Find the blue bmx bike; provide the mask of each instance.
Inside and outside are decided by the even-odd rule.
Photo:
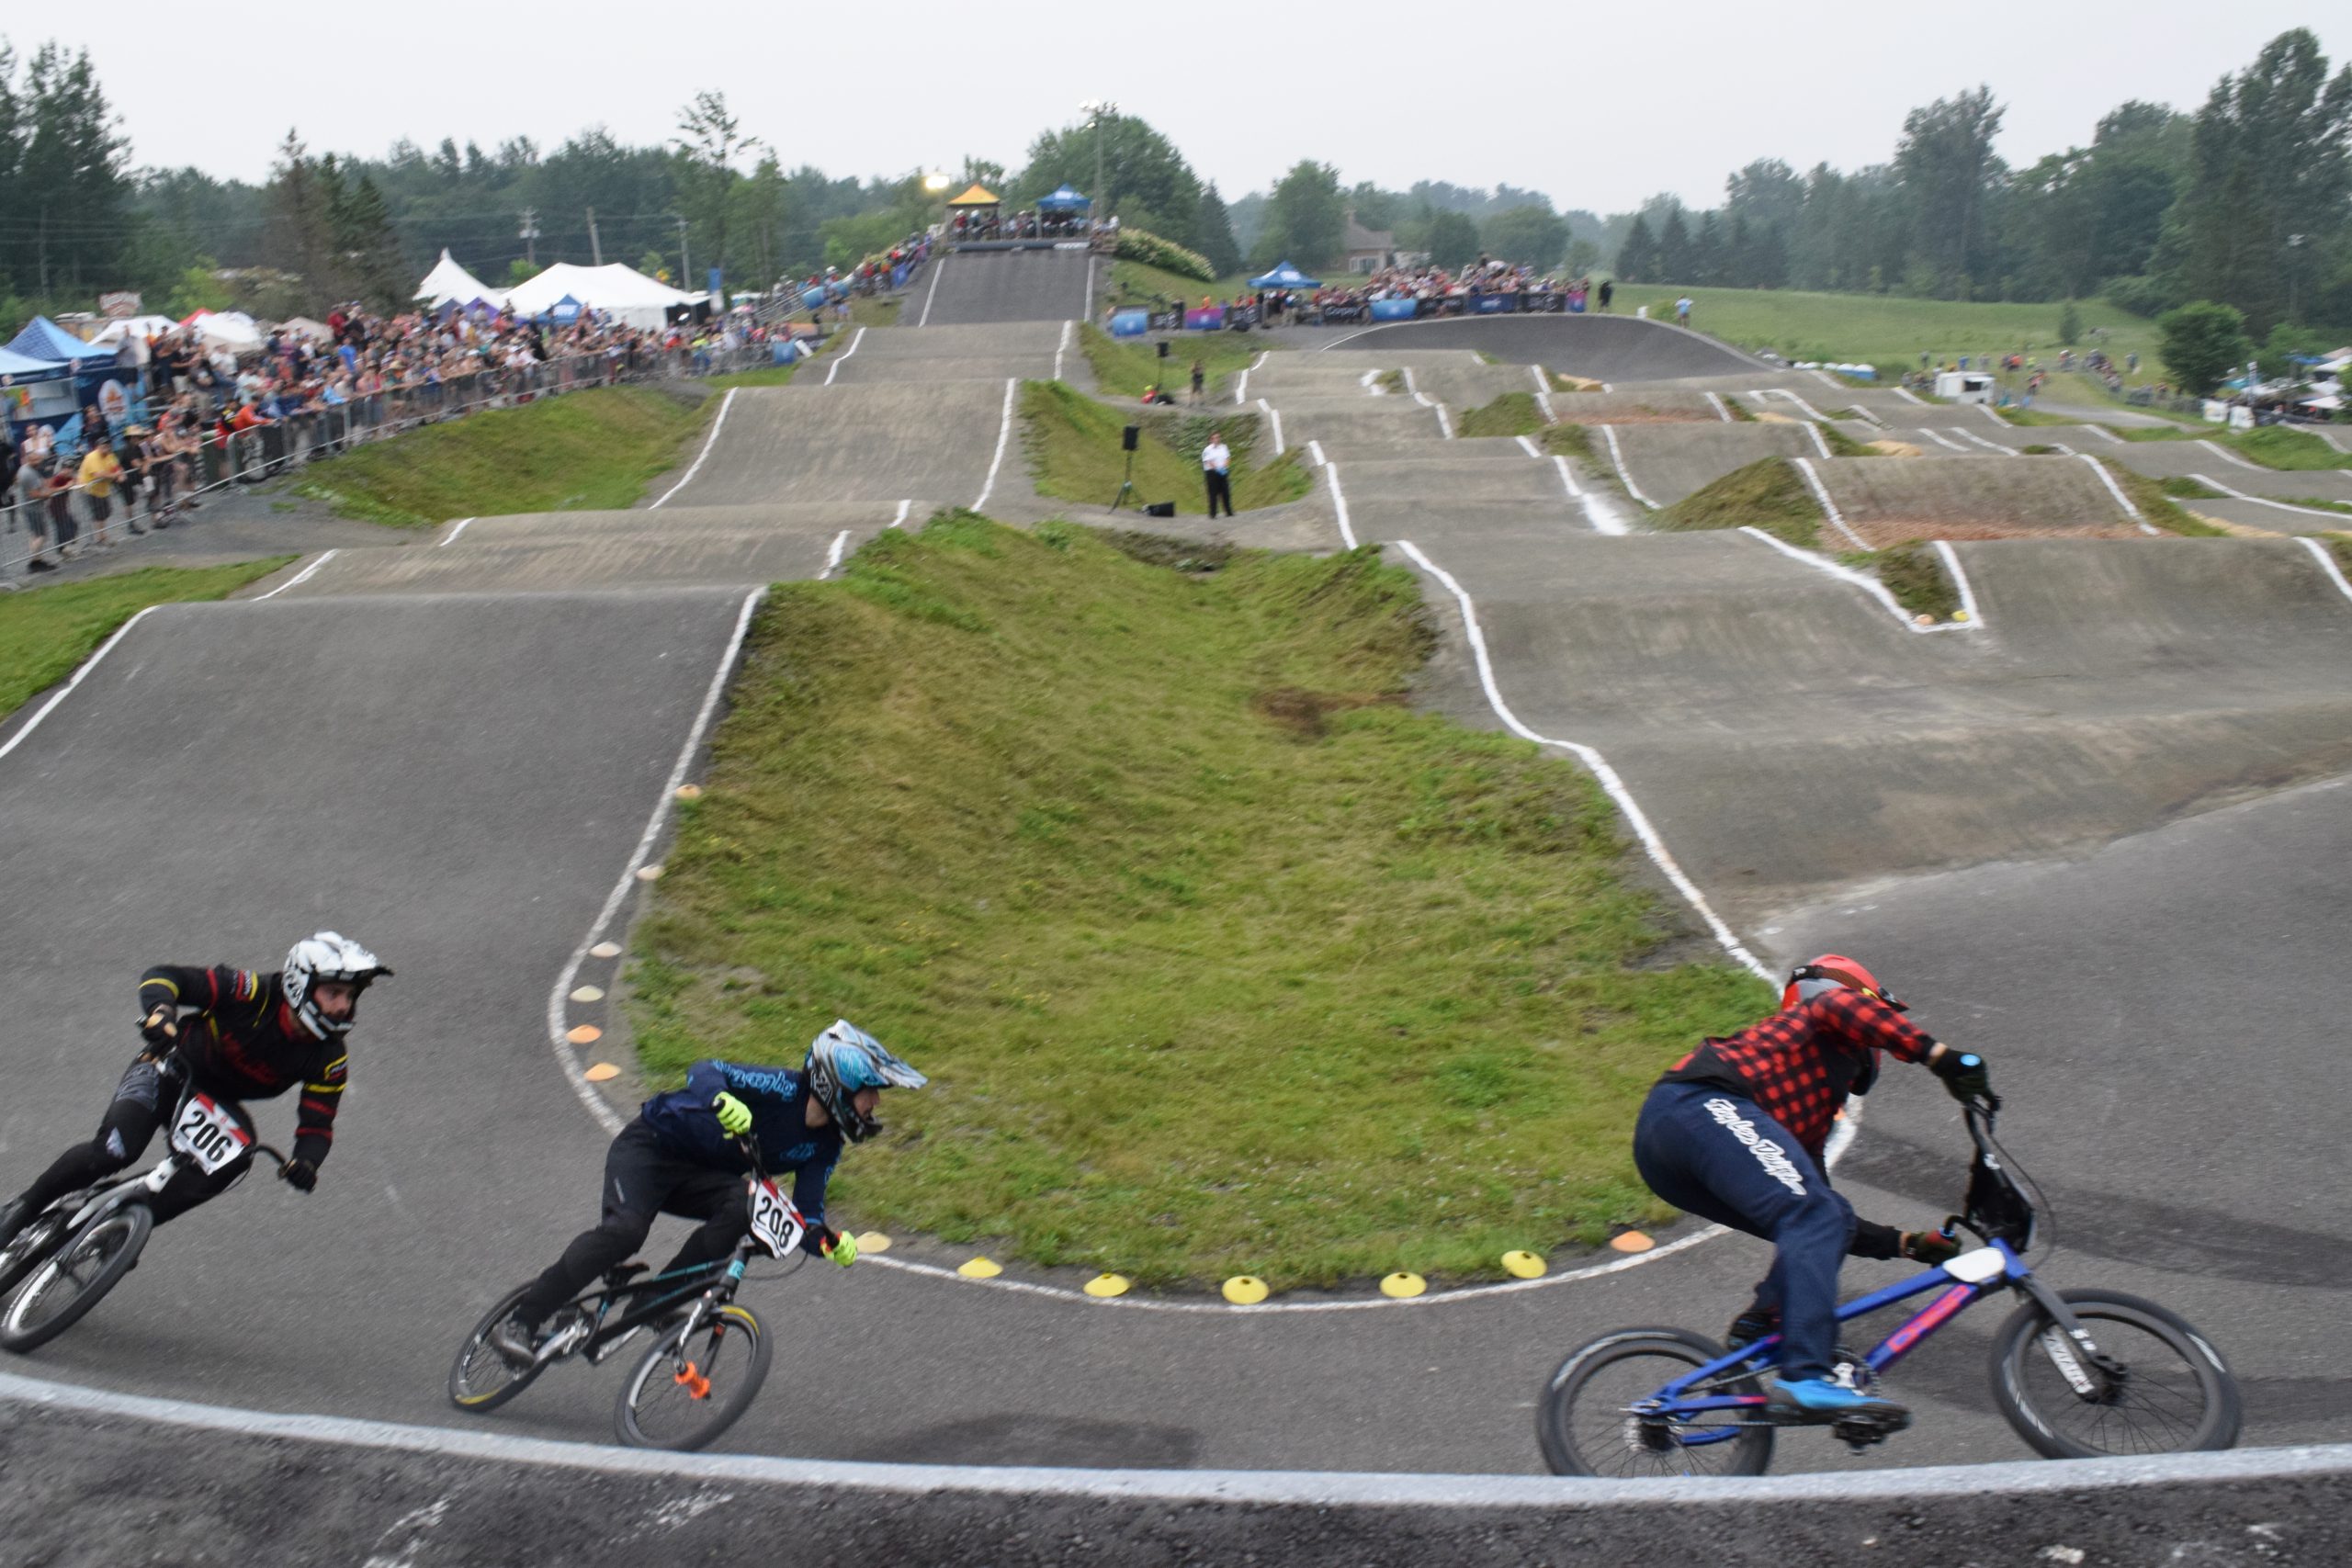
[[[2000,1101],[1991,1096],[1966,1104],[1964,1117],[1975,1149],[1959,1224],[1984,1243],[1933,1269],[1842,1304],[1840,1324],[1925,1294],[1929,1302],[1865,1354],[1839,1348],[1835,1376],[1873,1393],[1883,1374],[1972,1304],[1997,1294],[2019,1297],[2018,1307],[1994,1337],[1989,1368],[1994,1398],[2003,1416],[2036,1452],[2054,1459],[2227,1450],[2239,1435],[2242,1405],[2235,1380],[2211,1342],[2177,1314],[2135,1296],[2102,1290],[2052,1290],[2023,1260],[2033,1240],[2038,1213],[1992,1135]],[[1777,1368],[1781,1338],[1776,1334],[1729,1350],[1703,1336],[1676,1328],[1626,1328],[1600,1337],[1569,1354],[1551,1377],[1537,1407],[1537,1434],[1547,1465],[1555,1474],[1618,1477],[1764,1473],[1781,1427],[1823,1423],[1768,1403],[1766,1378]],[[1858,1451],[1903,1429],[1909,1418],[1857,1415],[1826,1428]]]

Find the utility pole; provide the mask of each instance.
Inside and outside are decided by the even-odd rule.
[[[594,208],[590,207],[586,210],[587,222],[592,243],[592,254],[593,265],[602,266],[601,244]]]
[[[1107,220],[1110,206],[1109,194],[1105,187],[1105,118],[1116,114],[1119,106],[1110,100],[1091,100],[1079,106],[1092,117],[1094,132],[1095,176],[1091,217],[1097,225]]]
[[[684,287],[691,277],[690,254],[688,248],[688,221],[683,215],[675,217],[681,243],[681,274],[679,287]]]

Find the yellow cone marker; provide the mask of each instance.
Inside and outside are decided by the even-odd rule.
[[[570,993],[570,1000],[578,1003],[591,1003],[603,999],[605,994],[602,988],[594,986],[581,986]]]
[[[1612,1249],[1630,1254],[1643,1253],[1652,1249],[1656,1245],[1652,1237],[1645,1233],[1635,1230],[1629,1230],[1611,1238],[1610,1245]]]
[[[663,874],[663,866],[657,863],[641,866],[635,874],[639,880],[650,882],[659,879]]]
[[[1269,1288],[1263,1280],[1255,1277],[1244,1275],[1232,1277],[1224,1281],[1221,1289],[1224,1298],[1232,1304],[1242,1305],[1257,1304],[1265,1301],[1269,1293]]]
[[[1539,1278],[1546,1272],[1547,1265],[1544,1258],[1531,1251],[1521,1249],[1510,1251],[1501,1256],[1501,1264],[1507,1272],[1519,1279]]]
[[[1954,610],[1950,618],[1954,622],[1963,623],[1968,622],[1971,618],[1968,612],[1964,610]]]
[[[567,1039],[577,1046],[594,1043],[601,1038],[603,1031],[595,1026],[583,1024],[568,1031]]]
[[[1423,1294],[1428,1287],[1425,1279],[1418,1274],[1400,1270],[1384,1278],[1379,1288],[1384,1295],[1397,1299],[1410,1299]]]
[[[889,1251],[892,1240],[887,1234],[876,1232],[868,1232],[857,1235],[855,1239],[861,1254],[880,1254]]]
[[[617,956],[623,952],[619,944],[609,941],[597,943],[589,950],[592,956],[601,959],[610,959]]]
[[[687,784],[680,786],[676,792],[676,798],[683,800],[692,800],[699,798],[703,793],[702,785]]]
[[[1096,1298],[1114,1298],[1124,1294],[1130,1289],[1131,1281],[1125,1277],[1108,1272],[1099,1274],[1082,1287],[1084,1293]]]
[[[969,1279],[988,1279],[996,1277],[1002,1272],[1001,1267],[985,1257],[975,1257],[959,1267],[956,1273]]]
[[[601,1062],[589,1066],[583,1073],[585,1079],[593,1083],[601,1083],[619,1077],[620,1070],[615,1064]]]

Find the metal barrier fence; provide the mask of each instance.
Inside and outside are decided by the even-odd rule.
[[[74,516],[73,542],[85,547],[118,521],[127,529],[153,487],[176,503],[221,491],[233,484],[252,485],[378,440],[487,410],[515,407],[579,390],[725,375],[775,364],[779,344],[767,342],[733,348],[630,349],[612,357],[600,351],[522,367],[498,367],[438,380],[417,379],[253,427],[223,438],[216,430],[204,430],[195,451],[178,456],[164,480],[142,476],[130,486],[118,479],[112,487],[121,505],[107,523]],[[0,513],[0,540],[20,528],[49,537],[40,550],[10,541],[0,545],[0,571],[21,572],[34,557],[62,547],[51,517],[18,503]],[[63,493],[69,509],[88,488],[77,482]]]

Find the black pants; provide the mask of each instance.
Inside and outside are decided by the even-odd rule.
[[[1234,514],[1228,474],[1213,469],[1204,469],[1209,507],[1209,516],[1213,519],[1218,514],[1217,506],[1222,501],[1225,515],[1229,517]]]
[[[606,1157],[601,1224],[573,1239],[558,1262],[533,1281],[514,1311],[517,1317],[533,1325],[641,1247],[658,1213],[704,1221],[662,1271],[712,1262],[727,1256],[750,1227],[746,1178],[677,1157],[666,1150],[652,1129],[639,1119],[616,1136]]]
[[[29,1213],[37,1213],[59,1198],[98,1182],[140,1160],[158,1128],[179,1104],[182,1081],[143,1055],[134,1060],[119,1082],[95,1137],[66,1149],[23,1194]],[[187,1164],[150,1205],[156,1224],[162,1224],[214,1197],[241,1177],[250,1163],[250,1155],[210,1176]],[[243,1107],[218,1090],[206,1089],[251,1133],[254,1125]]]

